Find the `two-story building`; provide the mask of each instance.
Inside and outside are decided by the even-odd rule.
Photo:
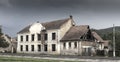
[[[18,37],[17,52],[20,53],[27,53],[44,54],[54,54],[71,55],[87,55],[85,54],[90,55],[91,53],[91,49],[94,48],[95,42],[97,40],[101,41],[100,40],[95,38],[92,33],[89,26],[87,25],[78,25],[80,26],[75,25],[75,23],[71,15],[70,18],[63,19],[49,22],[41,23],[37,22],[30,25],[26,27],[19,32],[18,33]]]

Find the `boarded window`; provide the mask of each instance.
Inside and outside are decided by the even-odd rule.
[[[31,37],[32,41],[34,41],[34,35],[33,33]]]
[[[52,44],[52,51],[56,51],[56,45],[54,44]]]
[[[31,45],[31,51],[34,51],[34,45]]]
[[[30,36],[26,35],[26,41],[28,41],[29,37]]]
[[[77,48],[77,42],[74,42],[74,48]]]
[[[44,51],[47,51],[47,45],[44,45]]]
[[[41,39],[41,34],[37,34],[38,40],[39,42]]]
[[[69,48],[71,48],[71,42],[69,42]]]
[[[47,40],[48,39],[48,35],[46,33],[44,36],[44,40]]]
[[[38,45],[38,51],[41,51],[41,45]]]
[[[52,33],[52,40],[55,40],[56,38],[56,33]]]
[[[67,48],[66,47],[66,43],[63,43],[63,49]]]
[[[20,45],[20,51],[23,51],[23,45]]]
[[[28,45],[26,45],[26,51],[28,51]]]
[[[23,41],[23,36],[20,37],[21,41]]]

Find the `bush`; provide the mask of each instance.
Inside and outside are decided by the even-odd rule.
[[[104,50],[97,50],[96,53],[97,56],[104,56]]]
[[[120,50],[118,50],[114,53],[116,53],[116,56],[120,57]],[[109,51],[109,56],[113,56],[113,51]]]

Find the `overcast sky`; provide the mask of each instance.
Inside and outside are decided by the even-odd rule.
[[[91,28],[100,29],[107,28],[112,26],[112,24],[115,24],[116,26],[120,26],[120,0],[0,0],[0,26],[1,24],[3,28],[3,32],[10,35],[10,36],[14,37],[18,34],[15,34],[18,32],[26,26],[37,21],[43,22],[56,20],[61,19],[67,18],[70,16],[68,15],[73,15],[74,21],[75,21],[77,25],[90,25]]]

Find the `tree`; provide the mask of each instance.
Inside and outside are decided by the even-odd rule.
[[[0,47],[3,47],[4,48],[9,46],[9,43],[7,41],[6,43],[3,37],[2,38],[3,32],[2,34],[2,29],[0,27]]]
[[[107,33],[102,35],[102,38],[105,40],[111,40],[110,45],[113,46],[113,33],[111,32],[112,33]],[[119,46],[120,48],[120,32],[116,32],[115,34],[115,38],[116,40],[115,41],[116,45],[115,43],[116,47],[115,46],[116,50],[120,50]]]

